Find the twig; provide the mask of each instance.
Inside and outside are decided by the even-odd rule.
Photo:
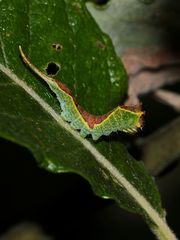
[[[180,158],[180,117],[178,117],[178,118],[162,128],[158,131],[150,136],[144,139],[139,139],[136,143],[139,149],[142,149],[142,159],[144,162],[149,172],[153,175],[157,175],[175,160],[179,158]]]
[[[175,111],[180,112],[180,94],[179,94],[165,90],[157,90],[154,94],[154,95],[156,98],[157,99],[163,103],[169,105],[173,108],[174,108]]]

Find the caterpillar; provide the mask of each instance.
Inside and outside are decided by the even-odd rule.
[[[55,94],[60,104],[62,112],[61,111],[61,116],[65,121],[69,122],[72,128],[80,131],[80,135],[84,138],[90,134],[94,140],[98,140],[102,135],[108,136],[113,132],[122,131],[128,133],[132,133],[137,131],[137,129],[142,127],[142,117],[144,113],[136,107],[118,106],[111,111],[103,115],[96,116],[91,114],[86,111],[78,104],[76,99],[71,92],[67,86],[60,81],[46,75],[38,69],[35,65],[31,63],[22,50],[21,45],[19,48],[20,54],[25,64],[27,64],[31,70],[44,80]]]

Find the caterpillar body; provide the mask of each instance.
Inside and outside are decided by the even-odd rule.
[[[29,66],[29,68],[45,81],[53,92],[55,93],[58,100],[60,104],[62,110],[61,115],[64,120],[70,123],[70,126],[75,129],[80,131],[80,135],[85,138],[88,134],[92,136],[93,140],[97,140],[103,135],[107,136],[114,132],[120,131],[127,132],[136,132],[138,128],[141,128],[142,124],[142,117],[144,113],[141,110],[134,107],[118,106],[111,111],[103,115],[98,116],[90,114],[86,111],[78,104],[76,99],[66,85],[59,81],[46,75],[38,69],[35,65],[31,63],[22,50],[21,46],[19,46],[20,53],[24,62]]]

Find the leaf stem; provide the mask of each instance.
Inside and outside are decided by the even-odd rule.
[[[156,132],[145,138],[141,138],[136,141],[136,145],[138,149],[142,151],[142,159],[141,159],[144,163],[146,167],[146,168],[151,175],[156,176],[159,174],[177,159],[180,154],[180,117],[177,117],[176,119],[159,129]],[[168,140],[171,139],[171,141]]]
[[[167,225],[165,221],[165,223],[168,229],[163,229],[163,232],[161,227],[161,229],[156,226],[156,227],[151,228],[152,231],[155,235],[158,240],[177,240],[177,239],[173,232],[171,232],[171,231]],[[167,230],[169,231],[166,231]]]

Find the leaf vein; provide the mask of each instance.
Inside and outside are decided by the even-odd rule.
[[[3,112],[0,112],[1,117],[2,116],[6,116],[10,118],[17,119],[19,120],[20,119],[30,122],[37,123],[45,123],[52,124],[51,121],[38,119],[37,120],[31,119],[33,118],[25,117],[23,115],[23,117],[20,115],[16,115]]]
[[[5,48],[2,37],[1,36],[0,34],[0,39],[1,49],[4,60],[5,66],[8,67],[9,65],[7,57],[5,52]]]

